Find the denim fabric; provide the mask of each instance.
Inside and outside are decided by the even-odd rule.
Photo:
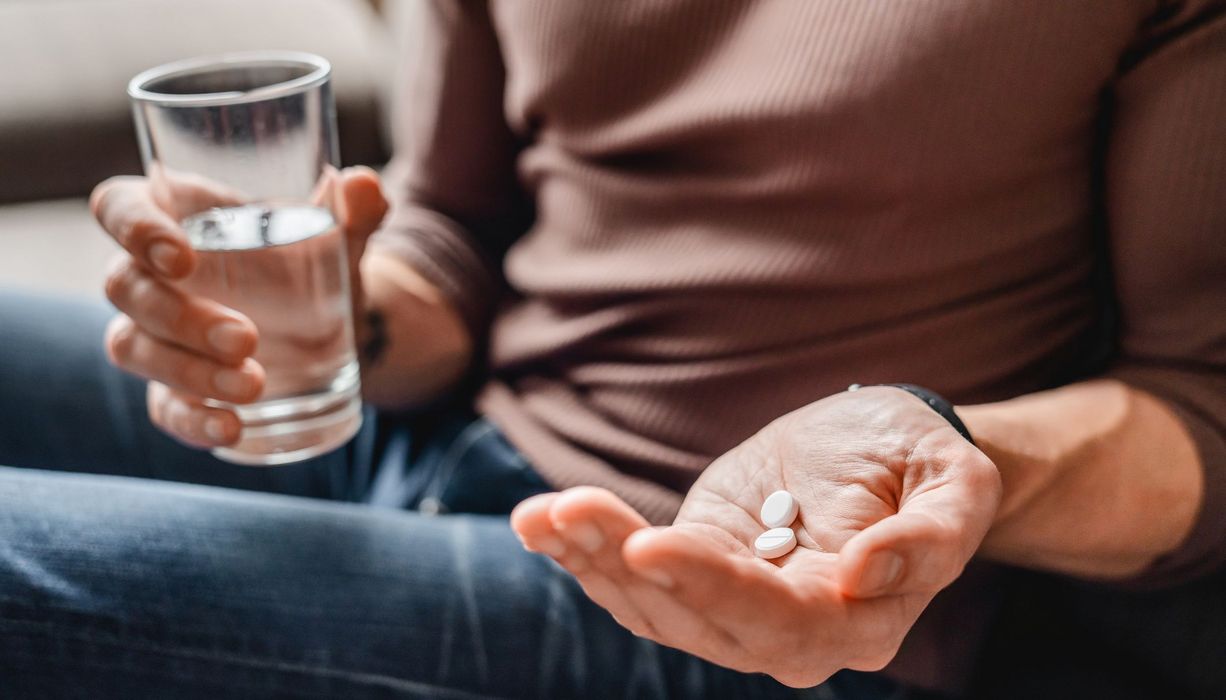
[[[109,368],[100,347],[108,310],[71,302],[0,294],[0,465],[0,519],[0,698],[279,697],[326,698],[436,697],[441,698],[758,698],[817,697],[832,700],[877,700],[910,697],[908,691],[874,675],[843,672],[819,688],[794,692],[763,676],[736,673],[631,635],[589,601],[570,577],[546,558],[522,551],[504,515],[517,501],[548,487],[492,424],[454,408],[404,420],[371,414],[362,432],[348,447],[308,463],[267,469],[233,466],[178,445],[155,431],[145,416],[143,384]]]

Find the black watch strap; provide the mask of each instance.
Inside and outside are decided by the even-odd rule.
[[[885,386],[898,388],[908,392],[920,399],[932,409],[945,419],[969,442],[974,446],[975,443],[967,427],[956,413],[951,403],[943,397],[936,393],[917,385],[902,383],[886,383],[866,386]],[[854,392],[865,385],[853,384],[847,390]]]

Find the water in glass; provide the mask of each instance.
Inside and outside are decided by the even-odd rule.
[[[358,364],[355,356],[345,238],[328,210],[316,207],[247,205],[212,209],[186,219],[183,225],[198,256],[198,267],[183,285],[185,291],[211,299],[247,315],[258,328],[259,338],[255,359],[265,368],[267,380],[262,396],[255,403],[236,405],[213,401],[208,403],[234,410],[244,426],[240,443],[213,451],[218,457],[243,464],[272,465],[301,460],[336,449],[355,434],[361,423]]]

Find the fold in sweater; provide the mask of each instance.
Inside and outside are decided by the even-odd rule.
[[[773,419],[851,384],[906,381],[926,385],[961,403],[1004,399],[1095,375],[1116,377],[1168,401],[1195,439],[1205,474],[1205,503],[1189,540],[1145,574],[1142,584],[1161,586],[1199,576],[1226,561],[1226,193],[1226,19],[1222,2],[945,0],[661,0],[606,2],[422,2],[396,119],[397,145],[389,182],[394,209],[374,246],[404,258],[444,290],[487,349],[488,381],[477,404],[555,487],[590,484],[611,488],[655,522],[669,522],[686,490],[705,466]],[[932,603],[887,673],[929,687],[957,689],[972,661],[991,606],[991,572],[972,571]]]

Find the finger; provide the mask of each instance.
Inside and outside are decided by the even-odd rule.
[[[172,388],[198,396],[236,403],[248,403],[257,399],[262,391],[265,379],[263,368],[249,357],[236,366],[224,365],[162,341],[138,328],[128,317],[119,314],[108,326],[105,343],[110,360],[120,368],[148,379],[164,383]]]
[[[346,237],[347,254],[352,273],[356,278],[361,272],[360,264],[364,255],[369,238],[380,225],[388,209],[388,203],[382,192],[379,176],[372,169],[362,166],[345,169],[336,179],[334,211]]]
[[[530,497],[519,503],[513,510],[510,516],[510,525],[527,550],[544,553],[556,559],[565,553],[566,547],[556,532],[549,517],[550,507],[560,494],[554,493],[546,493]]]
[[[144,331],[162,340],[210,357],[227,364],[236,364],[254,353],[257,340],[257,331],[254,324],[244,316],[210,300],[186,294],[163,283],[125,257],[108,276],[105,287],[107,298]]]
[[[636,635],[663,644],[668,644],[667,637],[661,632],[668,627],[644,615],[626,596],[623,583],[613,581],[600,570],[592,567],[587,556],[572,550],[557,561],[573,576],[589,599],[604,609],[621,625]],[[575,559],[582,563],[576,567]]]
[[[531,497],[518,504],[512,513],[511,524],[526,549],[547,554],[571,573],[576,574],[587,571],[590,567],[587,558],[579,548],[566,546],[549,518],[548,512],[551,504],[558,497],[557,493],[547,493]]]
[[[619,499],[603,489],[579,487],[561,493],[530,499],[521,504],[513,514],[513,526],[531,535],[531,541],[543,551],[547,551],[574,576],[589,598],[606,609],[621,624],[639,636],[657,639],[656,631],[625,596],[622,586],[627,575],[623,567],[620,576],[609,576],[609,570],[614,569],[609,558],[620,559],[619,544],[610,547],[610,539],[593,520],[594,508],[621,503]],[[628,511],[644,525],[643,520],[626,505]]]
[[[574,554],[567,554],[558,561],[574,575],[589,597],[611,613],[619,623],[639,635],[739,670],[755,670],[738,641],[688,605],[682,603],[661,586],[672,585],[671,581],[637,575],[626,567],[620,551],[627,537],[648,525],[641,516],[613,494],[603,489],[580,487],[531,503],[525,502],[519,507],[518,528],[528,530],[530,518],[537,520],[534,528],[562,533],[568,552],[581,551],[582,566],[577,569],[573,567]],[[540,522],[544,510],[549,510],[550,526]]]
[[[565,555],[559,562],[572,573],[589,598],[612,615],[617,622],[637,635],[667,646],[674,647],[721,665],[745,672],[759,670],[739,642],[725,630],[712,623],[703,612],[693,609],[653,582],[630,576],[613,577],[591,564],[590,557],[578,553]],[[569,561],[577,555],[585,564],[578,569]]]
[[[338,221],[350,238],[363,241],[379,227],[388,209],[388,203],[382,191],[380,179],[376,171],[364,166],[355,166],[342,171],[338,182],[339,192],[336,203]]]
[[[238,206],[251,200],[243,193],[227,185],[198,174],[174,170],[156,163],[151,166],[149,182],[152,199],[157,206],[178,221],[211,208]]]
[[[661,590],[678,604],[699,613],[711,631],[706,634],[720,645],[706,656],[717,663],[736,666],[742,670],[771,671],[780,655],[786,656],[811,643],[814,632],[800,613],[803,609],[802,599],[782,577],[776,566],[728,550],[728,546],[711,540],[705,526],[682,525],[668,528],[639,531],[630,537],[624,547],[625,560],[631,569],[662,583]]]
[[[337,207],[337,200],[339,193],[338,183],[341,171],[330,164],[324,164],[319,177],[315,183],[307,200],[314,206],[328,209],[335,214]]]
[[[609,552],[617,556],[612,559],[620,566],[620,545],[630,533],[650,525],[643,517],[616,495],[605,489],[593,487],[576,487],[564,491],[552,502],[549,515],[555,528],[569,544],[576,546],[590,554]]]
[[[95,188],[90,199],[91,211],[107,233],[143,265],[169,278],[180,278],[188,275],[195,265],[195,255],[178,223],[154,202],[146,179],[137,177],[117,177],[106,180]]]
[[[617,593],[626,601],[625,605],[636,613],[643,626],[650,630],[649,638],[666,645],[679,648],[712,662],[746,672],[759,670],[755,656],[747,653],[742,641],[712,619],[708,611],[694,606],[659,583],[637,575],[623,575],[616,581],[609,579],[617,588]]]
[[[615,613],[617,620],[633,632],[663,645],[679,649],[713,663],[743,672],[759,672],[765,669],[757,656],[748,652],[741,642],[722,627],[712,621],[706,611],[695,609],[663,589],[646,582],[635,582],[628,585],[617,585],[617,592],[627,600],[636,617],[628,617],[629,622]],[[638,632],[635,625],[647,629],[646,633]],[[594,601],[601,602],[597,597],[592,596]]]
[[[658,641],[663,641],[660,631],[661,626],[670,629],[680,626],[692,626],[662,614],[653,621],[635,599],[635,589],[645,589],[649,595],[657,587],[628,571],[622,560],[621,546],[629,534],[648,525],[647,521],[631,507],[610,491],[593,487],[575,487],[562,492],[550,503],[549,518],[567,549],[584,553],[584,569],[574,573],[589,597],[610,612],[621,624],[637,634]]]
[[[856,598],[869,598],[920,592],[935,592],[952,582],[961,572],[969,556],[963,556],[960,536],[949,523],[922,513],[901,513],[885,518],[852,538],[840,552],[837,579],[844,594]]]
[[[730,661],[737,659],[735,642],[696,613],[676,602],[654,584],[629,572],[621,559],[621,545],[630,533],[647,526],[643,517],[608,490],[590,487],[578,487],[521,506],[517,520],[520,528],[547,531],[561,538],[565,553],[555,559],[576,578],[588,597],[605,609],[622,625],[637,635],[662,643],[680,647],[706,658]],[[545,509],[549,525],[541,523]]]
[[[891,653],[894,648],[876,639],[892,630],[887,621],[900,616],[881,614],[908,598],[890,598],[878,601],[847,601],[833,581],[820,576],[791,574],[808,560],[825,561],[835,555],[808,550],[797,552],[785,568],[744,554],[721,542],[712,526],[689,524],[637,532],[626,542],[626,560],[631,569],[649,568],[667,573],[674,583],[667,591],[676,599],[701,612],[713,626],[726,632],[741,648],[736,659],[711,659],[724,665],[741,664],[741,670],[763,671],[794,687],[814,685],[849,662],[869,666],[879,660],[878,648]]]
[[[150,382],[147,392],[147,403],[150,419],[154,424],[177,440],[192,447],[205,448],[231,445],[238,441],[241,433],[241,424],[233,412],[223,409],[204,405],[200,399],[174,390],[158,382]]]
[[[628,539],[623,548],[624,558],[630,569],[661,584],[675,598],[695,609],[704,611],[711,620],[747,646],[766,646],[770,630],[781,630],[796,626],[795,613],[811,597],[835,591],[833,584],[817,580],[806,580],[806,591],[799,591],[776,565],[757,558],[730,551],[729,546],[719,542],[713,526],[691,524],[637,532]]]
[[[944,475],[936,486],[921,489],[904,500],[897,514],[885,518],[855,535],[840,551],[836,578],[843,592],[850,597],[865,598],[916,593],[934,593],[953,582],[960,574],[986,533],[999,494],[999,478],[992,464],[976,451],[956,457],[961,463],[952,475]]]

